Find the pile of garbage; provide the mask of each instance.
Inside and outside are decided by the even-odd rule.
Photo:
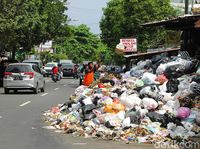
[[[200,68],[197,60],[187,59],[186,60],[179,56],[175,57],[170,57],[160,58],[158,61],[148,60],[138,62],[130,71],[120,75],[114,74],[102,73],[100,80],[96,81],[89,87],[81,86],[76,89],[74,95],[71,96],[69,101],[51,108],[43,114],[46,122],[52,127],[66,133],[71,133],[75,136],[96,137],[108,140],[123,140],[127,142],[150,143],[155,143],[174,140],[188,140],[194,137],[200,137]]]

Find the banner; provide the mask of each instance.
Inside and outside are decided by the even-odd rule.
[[[130,39],[126,38],[128,39],[120,39],[120,43],[122,43],[123,44],[125,48],[124,52],[137,52],[137,39],[135,38],[128,38]]]

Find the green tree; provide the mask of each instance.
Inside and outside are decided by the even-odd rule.
[[[82,25],[78,26],[70,26],[71,33],[70,31],[71,36],[69,37],[62,37],[58,36],[55,41],[54,43],[54,47],[58,53],[65,53],[68,57],[68,58],[73,60],[76,63],[80,63],[84,61],[84,60],[97,61],[101,61],[101,54],[102,56],[105,52],[107,48],[101,41],[99,37],[90,32],[90,29],[85,25]]]
[[[33,46],[38,45],[42,42],[53,39],[56,35],[61,33],[66,27],[67,15],[65,15],[65,11],[67,10],[66,5],[67,0],[26,0],[28,1],[20,0],[1,0],[0,11],[0,47],[8,51],[13,51],[13,59],[15,56],[15,51],[17,50],[26,51],[30,51]]]
[[[159,45],[164,43],[164,37],[166,33],[163,29],[147,28],[141,28],[141,24],[149,22],[154,21],[165,19],[170,17],[174,17],[177,13],[170,5],[170,0],[111,0],[107,5],[107,7],[103,10],[104,14],[102,18],[100,23],[100,27],[102,32],[101,37],[104,42],[113,50],[119,42],[120,38],[137,37],[138,41],[138,50],[143,51],[150,47],[155,47]]]

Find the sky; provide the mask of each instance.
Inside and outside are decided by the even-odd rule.
[[[102,8],[106,7],[106,2],[107,4],[108,0],[71,0],[69,1],[68,10],[68,15],[71,20],[70,24],[75,25],[85,24],[90,27],[91,31],[96,34],[100,34],[99,22],[103,14]]]

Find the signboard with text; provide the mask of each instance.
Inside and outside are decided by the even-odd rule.
[[[126,38],[128,39],[123,38],[125,39],[120,39],[120,43],[122,43],[123,44],[125,48],[124,52],[126,53],[127,52],[137,52],[137,39],[135,38]]]

